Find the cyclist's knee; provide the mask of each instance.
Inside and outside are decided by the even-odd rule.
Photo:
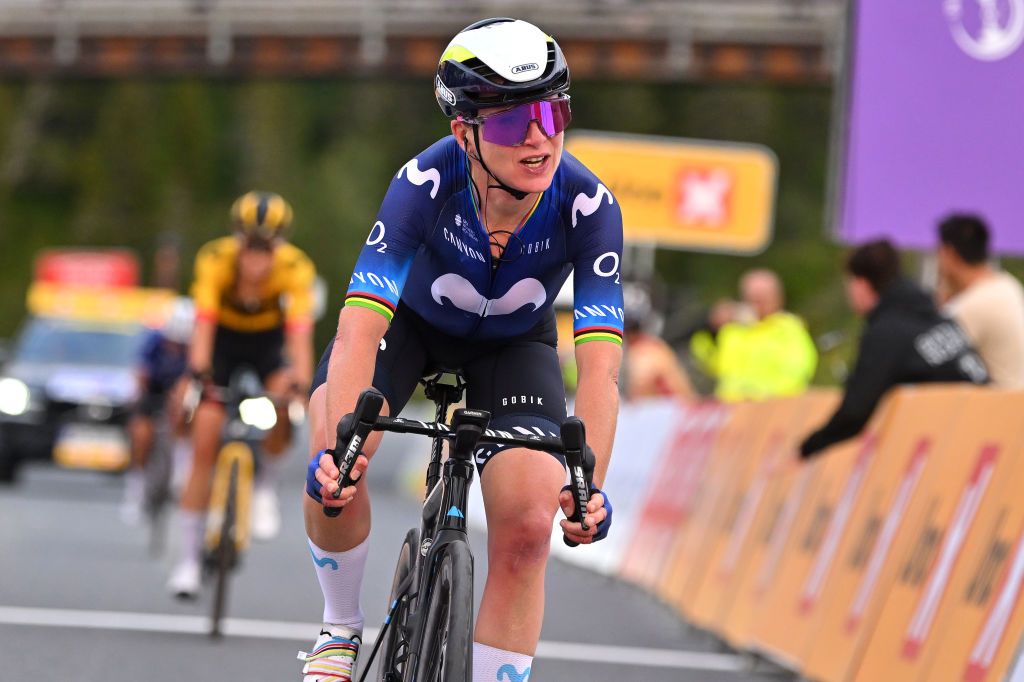
[[[499,566],[513,569],[546,562],[550,547],[553,516],[549,508],[537,506],[524,509],[520,513],[502,518],[489,525],[491,566]]]

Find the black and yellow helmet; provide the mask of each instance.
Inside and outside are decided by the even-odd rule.
[[[255,191],[250,191],[237,199],[231,209],[233,229],[246,237],[267,241],[283,236],[291,224],[293,216],[292,208],[286,200],[276,193]]]

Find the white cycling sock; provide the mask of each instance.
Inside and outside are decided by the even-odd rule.
[[[533,656],[499,649],[477,642],[473,643],[473,682],[493,682],[497,680],[506,680],[510,682],[528,682],[530,678]]]
[[[181,555],[183,560],[198,562],[200,561],[204,539],[206,512],[198,512],[179,508],[179,520],[182,546]]]
[[[365,621],[360,601],[361,585],[369,548],[368,538],[354,548],[341,552],[331,552],[321,549],[310,540],[307,540],[314,564],[314,568],[324,596],[324,605],[323,622],[345,626],[361,632]]]
[[[172,480],[171,485],[176,494],[184,489],[190,471],[192,458],[192,444],[190,439],[186,437],[178,437],[174,443],[172,458]]]
[[[287,451],[281,453],[277,455],[271,455],[264,451],[255,485],[260,488],[274,490],[287,457]]]

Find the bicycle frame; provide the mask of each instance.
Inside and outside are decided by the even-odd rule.
[[[453,543],[468,543],[466,512],[469,492],[475,468],[473,452],[479,443],[511,445],[565,455],[572,482],[575,511],[571,519],[579,521],[589,500],[594,464],[593,456],[587,451],[583,423],[572,417],[563,424],[561,438],[532,435],[520,435],[488,429],[490,414],[481,410],[460,409],[455,412],[449,426],[445,421],[449,407],[460,400],[465,386],[460,379],[453,385],[439,383],[440,373],[425,381],[426,395],[436,403],[435,423],[379,416],[384,397],[370,389],[361,394],[353,415],[355,426],[351,434],[339,423],[335,449],[331,452],[339,469],[340,488],[353,484],[349,474],[361,447],[371,431],[387,431],[425,435],[433,439],[430,462],[427,467],[425,496],[420,520],[419,549],[413,555],[409,573],[398,587],[383,629],[369,658],[372,662],[399,606],[409,609],[402,635],[408,651],[404,668],[406,680],[414,680],[426,628],[422,606],[430,603],[434,569],[444,547]],[[324,506],[324,514],[336,518],[343,508]],[[450,442],[450,456],[442,463],[443,442]],[[364,681],[369,669],[368,664],[360,679]]]

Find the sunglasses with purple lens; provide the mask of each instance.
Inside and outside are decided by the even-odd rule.
[[[482,124],[483,138],[490,143],[505,146],[520,146],[525,142],[531,122],[536,121],[542,131],[547,137],[551,137],[565,130],[571,121],[571,111],[568,97],[558,99],[525,103],[490,115],[464,119],[467,123]]]

